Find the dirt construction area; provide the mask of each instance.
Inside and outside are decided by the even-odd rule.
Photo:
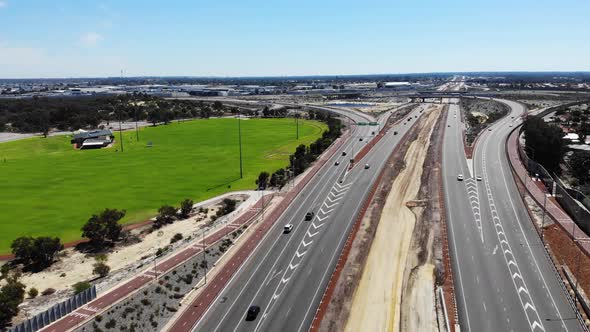
[[[435,141],[431,144],[432,131],[440,132],[440,120],[443,109],[442,105],[433,105],[421,118],[391,155],[383,174],[383,178],[364,217],[327,308],[326,314],[319,327],[319,331],[431,331],[437,329],[437,321],[434,286],[440,269],[441,250],[435,250],[440,240],[439,211],[436,183],[432,165],[436,163]]]

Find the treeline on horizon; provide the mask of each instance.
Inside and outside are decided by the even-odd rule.
[[[109,124],[120,120],[147,121],[155,125],[159,123],[167,123],[176,119],[199,118],[208,118],[212,116],[222,116],[227,109],[221,102],[205,103],[201,101],[185,100],[168,100],[143,94],[93,97],[59,98],[0,99],[0,131],[6,131],[22,133],[36,133],[40,132],[46,134],[52,130],[73,131],[79,129],[95,129],[102,123]],[[237,110],[229,109],[230,113]]]

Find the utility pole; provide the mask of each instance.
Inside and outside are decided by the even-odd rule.
[[[206,276],[207,274],[208,266],[206,258],[206,254],[205,235],[205,228],[203,228],[202,236],[203,254],[203,263],[205,267],[204,282],[206,285],[207,281]]]
[[[135,123],[136,135],[136,139],[138,143],[139,141],[138,124],[137,122],[138,122],[137,108],[139,107],[136,106],[134,107],[135,111]]]
[[[296,139],[299,140],[299,128],[298,124],[299,116],[297,113],[296,118]]]
[[[121,113],[119,113],[119,120],[120,138],[120,142],[121,152],[125,151],[124,150],[123,144],[122,131],[122,124]]]
[[[240,179],[244,178],[243,177],[243,170],[242,151],[242,144],[241,133],[240,114],[238,110],[238,127],[239,145],[239,149],[240,175]]]

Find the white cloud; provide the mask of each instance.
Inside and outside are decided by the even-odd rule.
[[[90,47],[96,47],[99,41],[103,38],[99,33],[93,32],[88,32],[81,36],[80,41],[80,42],[83,46]]]
[[[2,0],[0,0],[0,8],[6,7],[7,6],[7,2]]]

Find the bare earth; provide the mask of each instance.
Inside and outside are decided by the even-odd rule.
[[[387,198],[358,288],[355,292],[349,318],[345,330],[350,331],[399,331],[401,327],[401,311],[402,295],[409,297],[407,301],[410,307],[403,309],[407,316],[404,320],[409,323],[406,327],[408,331],[431,331],[436,329],[436,321],[434,293],[434,265],[424,264],[412,280],[414,286],[406,294],[402,294],[407,282],[407,268],[414,228],[416,224],[416,215],[406,206],[406,202],[415,199],[420,188],[420,181],[424,162],[428,149],[433,125],[440,113],[440,106],[435,109],[430,111],[426,120],[422,122],[419,137],[409,147],[405,159],[406,166],[394,180],[391,191]]]
[[[253,191],[249,192],[245,191],[225,194],[197,204],[195,206],[209,209],[207,216],[203,214],[198,214],[187,219],[177,221],[158,230],[147,234],[139,234],[141,241],[127,246],[116,247],[114,251],[108,254],[107,264],[111,267],[111,273],[96,283],[98,292],[105,291],[132,276],[145,265],[152,263],[156,250],[170,244],[170,239],[177,233],[182,234],[184,239],[201,237],[201,229],[210,222],[210,217],[215,214],[221,200],[226,197],[230,197],[239,201],[237,209],[226,217],[231,221],[256,202],[260,197],[260,192]],[[52,296],[40,296],[33,300],[25,299],[22,308],[23,314],[31,316],[46,309],[71,295],[71,286],[77,282],[93,279],[92,266],[95,262],[94,258],[78,251],[73,248],[69,248],[64,250],[59,260],[46,270],[36,273],[24,273],[21,280],[28,288],[36,287],[40,292],[48,288],[53,288],[58,291]],[[168,253],[175,252],[188,244],[184,241],[177,241]],[[225,223],[221,222],[208,229],[208,232],[224,225]],[[142,229],[132,230],[132,233],[139,233]]]

